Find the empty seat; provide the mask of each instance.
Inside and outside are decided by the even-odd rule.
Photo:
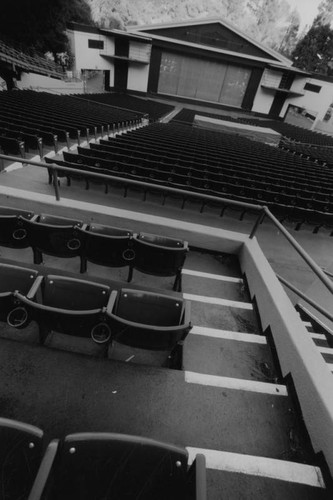
[[[104,266],[111,267],[121,267],[128,266],[134,257],[134,252],[131,247],[133,235],[132,231],[105,225],[97,224],[90,224],[89,226],[85,225],[78,230],[78,237],[81,242],[81,274],[87,270],[87,261]]]
[[[151,350],[172,351],[180,341],[184,340],[191,328],[190,315],[190,303],[183,299],[167,295],[139,290],[125,289],[118,291],[112,291],[107,311],[110,318],[112,333],[112,339],[120,343],[134,347]]]
[[[186,255],[188,251],[188,243],[185,241],[147,233],[141,233],[133,237],[133,248],[135,253],[135,257],[131,263],[128,281],[131,281],[133,276],[133,269],[137,269],[142,272],[159,276],[175,276],[173,289],[181,292],[181,271],[185,261]]]
[[[13,292],[18,291],[23,295],[27,295],[31,289],[37,277],[38,272],[34,270],[17,266],[4,264],[0,263],[0,321],[6,321],[9,311],[13,309],[14,305],[14,299]]]
[[[0,468],[1,472],[0,487],[0,497],[4,500],[22,500],[27,498],[36,476],[43,454],[43,431],[36,427],[10,419],[0,418]]]
[[[24,220],[24,227],[27,232],[27,237],[33,250],[34,260],[34,264],[40,264],[43,260],[43,253],[53,256],[67,258],[79,256],[80,252],[81,243],[77,236],[77,228],[83,225],[82,221],[68,218],[44,214],[38,216],[34,216],[31,220]]]
[[[63,442],[52,441],[47,450],[28,500],[70,500],[77,499],[158,500],[206,500],[206,475],[204,456],[197,457],[190,468],[188,462],[188,453],[185,448],[142,437],[108,433],[80,433],[66,436]]]
[[[23,219],[30,220],[34,214],[29,211],[13,208],[0,206],[0,245],[1,245],[13,248],[25,248],[29,246],[29,242],[27,238],[27,230],[24,228]]]
[[[12,326],[24,328],[31,320],[37,321],[40,331],[40,342],[44,343],[47,336],[51,331],[62,333],[78,337],[91,338],[97,343],[107,343],[111,336],[105,312],[110,294],[110,288],[98,283],[59,276],[49,275],[44,278],[40,277],[36,280],[33,292],[27,297],[18,292],[14,293],[17,305],[8,315],[8,323]],[[22,307],[26,312],[25,319],[22,313]],[[23,317],[20,324],[19,317]]]

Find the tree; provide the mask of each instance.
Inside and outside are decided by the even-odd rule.
[[[288,27],[284,37],[282,40],[279,50],[282,54],[289,58],[295,50],[298,40],[299,31],[300,25],[300,18],[299,14],[297,10],[293,10],[291,14],[289,27]]]
[[[295,66],[306,71],[317,72],[323,74],[331,74],[332,71],[330,67],[333,57],[333,32],[329,25],[315,25],[315,22],[303,39],[298,42],[292,56]]]
[[[328,75],[332,74],[333,60],[333,31],[330,26],[333,16],[333,5],[332,0],[322,0],[318,7],[318,13],[309,30],[302,39],[298,42],[292,55],[295,66],[308,71],[315,72]]]
[[[24,46],[33,47],[38,51],[44,53],[49,51],[54,54],[67,51],[66,23],[74,21],[88,24],[92,24],[91,14],[89,5],[83,0],[1,0],[0,33],[6,37],[12,40],[20,43]]]

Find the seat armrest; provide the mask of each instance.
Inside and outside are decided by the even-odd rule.
[[[39,290],[44,278],[43,276],[37,276],[28,293],[27,294],[27,299],[32,300],[36,295],[38,291]]]
[[[47,483],[50,477],[51,470],[58,450],[59,440],[53,440],[48,446],[46,450],[41,463],[34,482],[31,491],[29,495],[28,500],[40,500],[43,496]]]
[[[112,314],[115,304],[118,294],[119,293],[115,290],[112,290],[111,294],[110,294],[108,302],[106,306],[106,314],[111,315],[113,315]]]
[[[190,324],[191,322],[191,302],[187,300],[185,300],[184,303],[183,320],[183,324]]]
[[[197,454],[188,472],[188,479],[190,498],[194,500],[207,500],[207,490],[206,467],[206,460],[204,454]]]

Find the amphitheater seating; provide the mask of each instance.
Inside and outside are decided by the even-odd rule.
[[[13,148],[16,144],[12,141],[16,140],[24,133],[42,138],[45,144],[53,145],[56,151],[58,141],[64,141],[69,148],[71,139],[73,139],[79,144],[83,136],[89,141],[92,134],[96,140],[97,134],[104,136],[119,128],[131,128],[141,123],[141,114],[132,111],[110,106],[107,108],[91,101],[84,101],[71,96],[50,94],[50,93],[27,90],[23,91],[9,92],[3,91],[0,95],[0,109],[1,113],[0,132],[8,130],[15,131],[14,137],[3,137],[2,141],[7,151],[14,152]]]
[[[121,93],[97,93],[95,94],[88,94],[84,96],[84,99],[122,108],[141,113],[144,115],[149,114],[149,122],[154,122],[166,114],[171,112],[174,108],[172,105],[161,103],[148,99],[135,97],[129,94]],[[77,97],[82,98],[82,94],[78,94]]]
[[[108,433],[80,433],[66,436],[63,440],[50,442],[28,500],[67,500],[75,498],[100,498],[107,499],[116,498],[120,500],[139,498],[143,500],[206,500],[205,458],[199,454],[190,468],[188,464],[188,454],[185,448],[142,437]]]
[[[1,477],[0,481],[1,487],[1,498],[4,500],[15,500],[27,498],[34,482],[43,454],[43,448],[44,436],[43,431],[36,427],[17,421],[4,418],[0,418],[0,463]]]
[[[18,291],[24,295],[28,295],[37,277],[38,272],[34,270],[22,267],[0,263],[0,321],[6,321],[8,313],[13,309],[14,305],[13,292]]]
[[[87,262],[91,262],[108,267],[120,267],[129,266],[131,261],[134,257],[134,253],[132,247],[133,232],[128,230],[100,224],[92,224],[88,225],[83,225],[78,231],[78,237],[81,243],[81,251],[80,255],[81,261],[81,274],[87,271]]]
[[[152,350],[163,351],[171,351],[176,348],[177,344],[185,338],[191,328],[190,319],[190,305],[187,301],[167,295],[139,290],[126,289],[122,288],[119,292],[113,291],[111,295],[107,310],[108,315],[110,318],[113,338],[116,342],[138,348]]]
[[[33,292],[26,296],[18,291],[14,292],[16,306],[8,315],[8,323],[17,328],[24,328],[32,319],[38,323],[41,345],[45,342],[48,334],[52,331],[78,337],[91,338],[98,343],[107,343],[110,339],[110,331],[105,313],[110,293],[110,288],[98,283],[59,276],[50,275],[45,277],[41,276],[36,280]],[[26,314],[22,316],[22,309],[26,310]]]
[[[81,243],[77,236],[77,228],[83,224],[82,221],[45,214],[36,215],[30,220],[23,219],[23,226],[27,233],[27,238],[33,250],[34,260],[34,264],[40,264],[43,260],[43,253],[49,255],[65,258],[75,257],[80,255],[80,249]]]
[[[142,272],[159,276],[175,276],[173,289],[181,292],[181,271],[185,261],[186,255],[188,251],[188,242],[147,233],[141,233],[133,236],[133,248],[135,257],[130,263],[130,269],[128,281],[131,281],[133,276],[133,270],[136,269]]]
[[[0,136],[0,153],[2,150],[2,154],[11,155],[18,155],[22,157],[23,158],[25,158],[25,147],[24,142],[20,140],[19,135],[15,138],[6,136],[2,134]],[[0,132],[1,134],[1,129]]]
[[[23,226],[24,222],[23,219],[30,220],[34,214],[28,211],[9,207],[0,206],[0,245],[13,248],[25,248],[29,246],[29,242],[27,238],[27,234],[26,230]]]

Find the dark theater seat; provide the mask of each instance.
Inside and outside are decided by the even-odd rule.
[[[190,468],[188,464],[188,453],[185,448],[142,437],[108,433],[81,433],[66,436],[64,440],[51,442],[47,450],[28,500],[86,500],[99,499],[136,500],[206,500],[205,459],[200,454]]]
[[[83,222],[78,220],[44,214],[41,215],[35,216],[30,220],[24,220],[23,226],[26,230],[29,243],[33,250],[35,264],[40,264],[43,260],[43,253],[57,257],[67,258],[79,256],[81,243],[77,236],[77,227],[82,226]]]
[[[0,209],[0,245],[13,248],[26,248],[29,246],[29,242],[27,238],[27,232],[25,228],[23,219],[30,220],[34,214],[29,211],[13,208],[1,206]]]
[[[110,318],[113,340],[119,343],[138,348],[150,350],[167,351],[172,351],[180,341],[184,340],[191,328],[190,317],[190,303],[180,298],[167,295],[139,290],[125,289],[112,292],[108,306],[107,313]]]
[[[0,321],[6,321],[9,311],[13,309],[14,305],[14,301],[13,292],[18,291],[23,295],[27,295],[31,289],[37,277],[38,272],[34,270],[12,265],[2,264],[1,262],[0,267]]]
[[[141,233],[133,237],[133,247],[135,254],[135,258],[131,263],[128,281],[131,282],[133,275],[133,268],[148,274],[160,276],[176,276],[173,287],[174,290],[181,291],[181,271],[185,261],[186,255],[188,251],[188,242],[147,233]]]
[[[18,292],[14,294],[18,305],[8,316],[8,321],[10,325],[23,328],[33,319],[38,323],[40,331],[40,340],[43,344],[47,336],[52,331],[78,337],[91,338],[98,344],[107,343],[110,338],[110,329],[106,321],[105,313],[110,293],[109,287],[97,283],[59,276],[48,275],[44,278],[40,277],[36,280],[34,288],[28,297]],[[18,313],[20,319],[22,308],[26,310],[26,319],[20,324],[16,318]]]
[[[133,232],[128,230],[100,224],[90,224],[89,226],[85,225],[78,230],[78,237],[81,242],[81,273],[87,272],[87,261],[100,265],[110,267],[120,267],[129,266],[131,261],[134,257],[134,253],[131,247],[133,235]]]
[[[36,427],[10,419],[0,418],[0,498],[3,500],[22,500],[27,498],[34,482],[43,454],[43,431]]]

